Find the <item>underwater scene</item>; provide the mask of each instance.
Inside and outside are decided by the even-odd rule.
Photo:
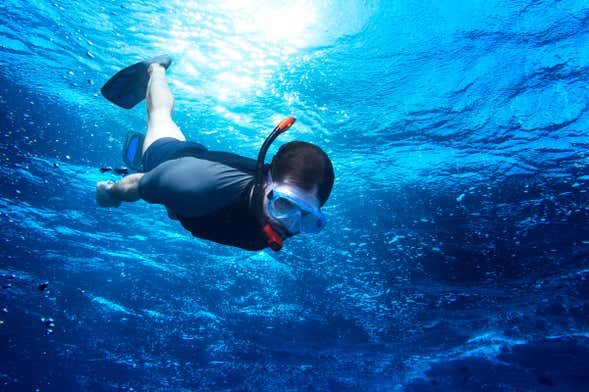
[[[293,1],[93,0],[2,0],[0,10],[0,391],[588,391],[589,383],[589,3],[585,0],[367,0]],[[109,78],[126,66],[164,54],[173,59],[166,75],[175,100],[173,119],[187,138],[211,149],[256,159],[266,137],[282,119],[292,115],[297,121],[271,145],[265,162],[269,163],[282,144],[297,140],[316,144],[329,155],[336,175],[332,193],[322,209],[327,224],[318,234],[303,233],[287,239],[279,253],[269,249],[250,251],[194,237],[161,206],[141,200],[114,208],[101,208],[96,201],[96,182],[129,178],[133,170],[123,168],[122,149],[128,132],[147,132],[145,100],[128,111],[108,101],[100,91]]]

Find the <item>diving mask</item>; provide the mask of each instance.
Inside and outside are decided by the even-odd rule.
[[[326,225],[326,217],[321,213],[318,200],[314,197],[292,185],[286,184],[279,184],[273,183],[270,174],[269,177],[270,191],[268,194],[268,215],[290,234],[305,233],[319,233]]]

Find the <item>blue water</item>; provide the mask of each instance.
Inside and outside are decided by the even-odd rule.
[[[275,1],[259,2],[3,0],[0,4],[0,285],[0,391],[190,391],[194,390],[471,391],[589,390],[589,114],[589,5],[585,0],[539,1]],[[100,167],[121,165],[121,145],[127,132],[145,130],[144,104],[128,112],[105,101],[98,90],[119,68],[167,51],[174,57],[169,77],[176,99],[175,120],[189,138],[214,148],[254,157],[265,136],[281,118],[291,114],[299,120],[279,141],[304,140],[318,144],[333,158],[336,175],[334,190],[324,209],[329,224],[322,234],[291,238],[282,252],[248,252],[192,238],[158,206],[140,202],[109,210],[95,206],[94,183],[119,177],[98,172]]]

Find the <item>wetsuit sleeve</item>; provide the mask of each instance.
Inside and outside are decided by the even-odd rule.
[[[180,216],[191,217],[196,217],[208,214],[233,203],[239,200],[241,192],[249,178],[231,168],[216,162],[189,157],[181,158],[164,162],[145,174],[140,181],[139,187],[141,198],[150,203],[163,204]]]

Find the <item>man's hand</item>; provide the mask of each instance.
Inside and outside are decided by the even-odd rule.
[[[114,197],[111,193],[111,189],[115,183],[111,181],[101,181],[96,184],[96,200],[98,204],[102,207],[118,207],[121,205],[122,201]]]

